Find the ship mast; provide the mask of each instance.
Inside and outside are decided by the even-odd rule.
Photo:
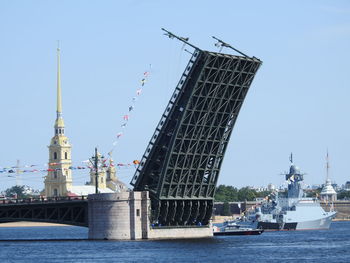
[[[329,162],[329,157],[328,150],[327,148],[326,161],[326,182],[329,178],[329,167],[330,169]]]

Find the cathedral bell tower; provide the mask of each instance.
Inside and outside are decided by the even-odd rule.
[[[70,168],[72,164],[71,157],[71,146],[68,139],[65,135],[65,128],[64,121],[62,115],[61,85],[60,74],[60,50],[58,47],[57,49],[57,114],[54,129],[54,136],[52,137],[50,145],[48,146],[49,150],[49,154],[48,173],[44,180],[45,186],[45,193],[46,197],[65,196],[69,193],[72,187],[72,172]]]

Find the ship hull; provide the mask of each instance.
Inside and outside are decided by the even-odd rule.
[[[336,213],[334,213],[326,217],[314,220],[305,221],[297,222],[286,223],[284,224],[285,225],[274,222],[258,222],[257,228],[267,230],[265,231],[295,230],[312,230],[325,229],[329,229],[333,218],[334,218]]]
[[[335,216],[333,215],[327,217],[315,220],[300,222],[298,222],[296,229],[297,230],[306,230],[323,229],[329,229],[332,221],[332,218]]]
[[[283,229],[280,226],[280,224],[271,222],[259,222],[257,228],[267,230],[296,230],[297,226],[297,223],[288,223],[284,224]]]
[[[215,232],[213,232],[214,237],[215,236],[219,236],[236,235],[259,235],[263,233],[265,231],[261,229],[252,229],[250,230],[241,230],[225,231],[219,232],[221,231]]]

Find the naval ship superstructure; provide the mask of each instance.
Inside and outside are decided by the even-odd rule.
[[[336,213],[332,208],[327,212],[322,208],[318,200],[314,198],[306,198],[302,186],[304,175],[297,166],[293,164],[292,154],[290,159],[291,163],[289,173],[285,174],[288,185],[286,196],[282,196],[277,192],[270,198],[257,207],[252,211],[248,212],[246,216],[240,219],[240,221],[235,223],[243,226],[268,230],[300,230],[323,229],[329,229],[332,219],[335,217]]]

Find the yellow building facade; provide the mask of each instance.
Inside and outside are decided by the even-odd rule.
[[[98,174],[98,189],[103,191],[104,190],[110,190],[113,192],[123,192],[128,190],[127,186],[122,182],[119,180],[116,174],[116,170],[113,159],[111,157],[109,160],[109,165],[105,164],[99,169]],[[91,181],[86,184],[96,186],[96,174],[95,170],[92,166],[90,169],[90,180]],[[101,156],[101,154],[98,155]]]
[[[65,135],[65,128],[64,121],[62,115],[61,83],[60,76],[60,50],[58,47],[57,52],[57,102],[56,119],[54,127],[54,136],[52,137],[50,145],[48,146],[49,150],[49,154],[48,173],[44,180],[45,188],[45,197],[66,196],[71,191],[72,187],[72,170],[69,168],[72,166],[71,153],[71,146],[68,139]]]

